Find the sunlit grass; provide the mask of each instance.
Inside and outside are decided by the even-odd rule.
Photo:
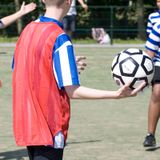
[[[120,100],[71,100],[71,118],[67,145],[64,154],[64,160],[135,160],[159,160],[159,150],[152,152],[146,152],[142,145],[146,133],[147,123],[147,112],[150,93],[151,88],[147,89],[136,97]],[[1,151],[0,156],[4,155],[4,159],[17,159],[17,157],[23,157],[27,160],[25,151],[15,145],[12,129],[12,87],[11,83],[12,75],[11,65],[14,48],[2,47],[0,51],[4,54],[0,54],[0,78],[3,82],[3,86],[0,90],[0,142]],[[85,86],[100,89],[115,90],[119,89],[113,80],[111,76],[111,63],[115,54],[126,48],[98,47],[75,47],[76,55],[82,55],[86,56],[87,68],[80,75],[81,84]],[[157,134],[157,142],[160,141],[158,130],[160,129],[158,125]]]

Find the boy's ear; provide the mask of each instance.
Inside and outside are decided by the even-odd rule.
[[[44,3],[47,1],[45,0],[40,0]]]
[[[66,0],[66,3],[70,5],[72,2],[72,0]]]

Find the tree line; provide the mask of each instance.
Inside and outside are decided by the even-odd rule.
[[[121,22],[123,27],[123,23],[127,22],[128,26],[124,26],[130,28],[136,27],[137,31],[137,32],[135,36],[141,39],[145,39],[145,30],[147,17],[149,13],[153,12],[154,8],[156,8],[156,1],[150,0],[145,1],[143,0],[97,0],[99,1],[91,0],[86,0],[86,4],[87,3],[89,7],[89,10],[86,14],[79,6],[78,11],[78,15],[77,28],[80,30],[86,31],[86,35],[89,29],[93,26],[101,26],[110,31],[111,33],[119,27],[120,30],[121,28]],[[7,35],[12,32],[13,33],[9,35],[13,35],[15,29],[16,29],[18,34],[19,34],[25,25],[31,20],[36,18],[40,15],[39,14],[43,13],[43,9],[41,0],[25,0],[26,3],[35,2],[38,6],[36,10],[32,13],[19,20],[18,21],[15,25],[6,29],[2,31],[1,32],[2,35]],[[0,1],[0,17],[2,17],[10,14],[18,10],[23,1],[23,0],[6,0],[4,1]],[[96,17],[97,17],[97,19],[92,21],[91,20]],[[77,1],[77,3],[77,8],[79,5]],[[99,7],[103,5],[103,8]],[[105,6],[108,9],[104,9]],[[101,12],[104,10],[106,12]],[[112,29],[112,25],[114,25],[113,27]],[[106,16],[107,13],[107,18]]]

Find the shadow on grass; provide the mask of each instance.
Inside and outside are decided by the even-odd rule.
[[[19,160],[25,160],[24,156],[25,157],[28,157],[27,150],[25,149],[20,149],[22,150],[9,151],[5,152],[1,152],[0,155],[0,160],[12,160],[10,159]],[[94,143],[102,141],[100,140],[90,140],[88,141],[81,141],[77,142],[79,141],[73,142],[68,142],[66,145],[66,146],[72,144],[70,145],[74,144],[89,143]]]
[[[17,160],[24,160],[24,157],[28,157],[27,150],[25,149],[20,149],[22,150],[9,151],[5,152],[1,152],[0,155],[0,160],[8,160],[12,159]]]
[[[88,141],[82,141],[70,142],[67,143],[66,146],[72,144],[70,145],[74,144],[78,144],[87,143],[92,143],[101,142],[103,140],[90,140]]]
[[[5,52],[0,52],[0,54],[8,54]]]
[[[157,147],[150,147],[145,150],[146,151],[155,151],[159,149],[160,149],[160,146],[155,146]]]

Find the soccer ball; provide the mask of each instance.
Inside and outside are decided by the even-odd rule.
[[[150,84],[153,77],[154,71],[154,66],[151,58],[143,51],[139,49],[135,48],[130,48],[125,50],[124,50],[117,54],[113,60],[111,70],[113,78],[118,85],[122,86],[126,84],[130,83],[130,88],[133,89],[137,88],[141,83],[145,81],[146,82],[146,86]]]

